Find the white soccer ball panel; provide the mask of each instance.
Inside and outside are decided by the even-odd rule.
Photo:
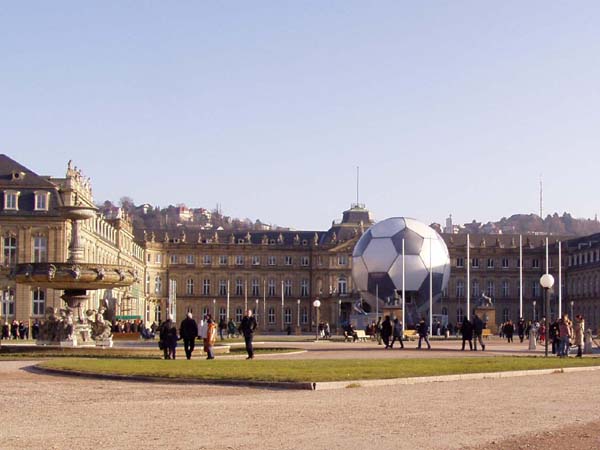
[[[405,218],[406,227],[414,231],[418,234],[424,238],[432,238],[437,236],[437,233],[430,227],[414,219],[409,218]]]
[[[360,292],[367,291],[368,287],[368,270],[366,266],[363,261],[362,257],[352,257],[352,276],[356,289]]]
[[[445,265],[449,263],[449,257],[447,248],[444,242],[437,238],[437,236],[433,239],[424,239],[420,255],[427,269],[429,268],[431,262],[432,272],[442,273]]]
[[[363,260],[369,272],[387,272],[397,256],[397,252],[390,238],[379,238],[377,239],[372,239],[362,255]]]
[[[405,224],[404,219],[400,218],[389,218],[377,223],[370,228],[372,236],[375,238],[380,238],[391,237],[397,233],[405,228]]]
[[[405,255],[404,259],[406,268],[405,271],[405,291],[417,291],[420,287],[428,274],[427,268],[424,265],[421,258],[417,255]],[[399,255],[389,270],[389,275],[398,291],[402,289],[402,255]]]

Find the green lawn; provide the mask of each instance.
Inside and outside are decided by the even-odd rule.
[[[217,359],[212,361],[200,360],[180,360],[114,359],[88,359],[72,358],[48,361],[40,364],[44,367],[95,373],[214,380],[233,380],[315,382],[396,378],[521,370],[590,366],[600,365],[600,359],[593,358],[569,359],[534,357],[487,357],[481,358],[399,359],[343,360],[233,360]]]

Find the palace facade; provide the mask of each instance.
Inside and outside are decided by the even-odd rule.
[[[318,317],[336,328],[350,319],[360,295],[354,289],[351,275],[352,253],[356,241],[373,222],[369,211],[362,205],[354,204],[327,231],[208,231],[185,226],[171,229],[134,229],[124,212],[118,211],[86,221],[82,227],[86,261],[99,264],[120,264],[134,268],[144,277],[130,288],[94,292],[87,307],[96,309],[101,301],[107,300],[117,318],[160,322],[169,313],[179,320],[190,310],[196,317],[209,312],[218,319],[230,317],[239,322],[246,307],[255,310],[261,329],[270,333],[288,329],[311,331]],[[5,155],[0,155],[0,188],[3,202],[0,212],[0,232],[2,247],[0,323],[6,320],[31,320],[43,317],[46,306],[61,307],[60,292],[15,284],[9,275],[15,264],[25,262],[66,261],[71,224],[60,215],[59,206],[78,204],[93,205],[91,182],[69,164],[65,178],[41,177]],[[468,289],[472,308],[484,293],[492,298],[496,307],[496,321],[518,320],[521,310],[526,319],[545,315],[539,278],[545,271],[545,235],[523,235],[521,247],[518,235],[478,234],[470,236],[469,261],[467,257],[467,234],[443,234],[451,256],[451,275],[448,287],[433,307],[433,313],[444,316],[454,325],[466,315]],[[556,280],[550,315],[557,315],[559,248],[561,242],[562,312],[584,313],[593,329],[600,321],[600,234],[579,238],[549,237],[550,270]],[[322,302],[318,312],[312,305],[317,298]],[[523,281],[522,304],[520,290],[521,269]],[[467,265],[470,265],[470,278],[467,286]]]

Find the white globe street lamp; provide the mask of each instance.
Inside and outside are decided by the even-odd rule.
[[[549,329],[549,319],[550,303],[549,299],[548,290],[552,288],[554,284],[554,277],[547,273],[542,275],[540,279],[540,284],[544,290],[545,302],[545,314],[546,318],[545,323],[545,357],[548,357],[548,351]]]
[[[316,340],[320,339],[319,338],[319,309],[321,305],[321,303],[319,299],[318,298],[313,301],[313,306],[315,307],[316,311]]]

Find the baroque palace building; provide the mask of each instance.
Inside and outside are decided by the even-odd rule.
[[[90,309],[106,302],[115,318],[160,322],[169,312],[179,321],[189,310],[197,317],[210,312],[217,319],[233,318],[238,323],[247,307],[254,310],[262,331],[273,332],[290,329],[313,331],[317,312],[312,305],[317,297],[321,302],[319,320],[328,321],[334,329],[351,319],[361,296],[354,289],[351,274],[352,251],[357,240],[373,222],[365,205],[354,204],[326,231],[246,231],[240,232],[195,230],[184,226],[171,229],[133,229],[129,218],[121,211],[85,221],[82,233],[87,261],[102,264],[119,264],[133,267],[140,275],[140,281],[130,288],[99,291],[90,299]],[[43,317],[45,306],[61,307],[60,292],[15,285],[9,274],[15,264],[23,262],[66,261],[71,225],[60,215],[59,206],[79,203],[94,205],[90,181],[69,165],[65,178],[41,177],[4,155],[0,155],[0,188],[3,200],[0,212],[0,232],[2,248],[0,320],[32,320]],[[492,298],[496,309],[496,321],[518,320],[520,309],[520,248],[518,235],[476,234],[470,236],[469,262],[467,258],[467,234],[443,234],[451,256],[451,275],[449,285],[432,311],[451,323],[460,322],[466,313],[467,288],[470,290],[472,308],[484,294]],[[550,271],[557,280],[550,313],[555,318],[558,283],[558,242],[561,241],[562,283],[562,312],[584,313],[592,329],[600,322],[600,234],[579,238],[549,237]],[[545,314],[539,278],[545,271],[545,235],[523,235],[522,240],[523,317],[540,318]],[[467,287],[467,265],[470,265],[470,279]]]

